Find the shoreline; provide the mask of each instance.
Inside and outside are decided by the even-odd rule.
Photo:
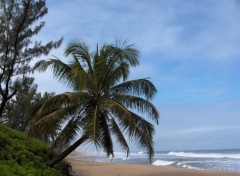
[[[88,161],[84,159],[84,155],[82,155],[76,152],[72,152],[66,159],[70,163],[75,174],[74,176],[240,176],[240,173],[234,173],[217,171],[203,170],[187,169],[181,168],[177,168],[165,166],[159,166],[139,165],[135,164],[117,163],[98,162],[94,161]]]

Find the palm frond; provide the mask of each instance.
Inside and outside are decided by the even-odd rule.
[[[44,114],[54,111],[57,108],[59,108],[67,106],[73,104],[80,106],[86,102],[86,100],[87,102],[89,97],[88,93],[82,92],[64,92],[66,93],[59,94],[52,97],[42,102],[40,102],[33,107],[31,113],[32,116],[37,116],[35,117],[41,116]]]
[[[114,67],[114,65],[117,59],[109,61],[111,59],[112,55],[112,48],[108,47],[111,45],[106,44],[101,47],[99,52],[94,54],[94,63],[93,61],[94,67],[94,75],[96,79],[96,82],[102,84],[107,76],[111,73],[111,71]]]
[[[94,84],[94,81],[93,81],[91,76],[87,72],[81,65],[78,61],[75,61],[71,63],[71,72],[72,86],[74,89],[74,90],[78,91],[82,91],[86,90],[90,83],[91,86],[92,85]]]
[[[112,157],[114,157],[113,148],[113,142],[111,137],[109,125],[108,126],[107,119],[108,119],[107,114],[101,113],[100,116],[100,121],[99,128],[100,126],[102,140],[101,141],[102,147],[109,158],[110,155],[112,155]]]
[[[67,56],[72,55],[80,60],[80,64],[82,62],[83,65],[81,66],[85,67],[88,71],[89,69],[89,73],[93,74],[93,70],[91,60],[91,56],[87,45],[83,42],[73,42],[71,43],[70,43],[65,51],[65,55]]]
[[[106,61],[106,58],[101,55],[99,55],[99,56],[95,58],[94,65],[94,76],[95,80],[97,83],[101,83],[103,82],[105,77],[108,73],[108,65]]]
[[[118,73],[121,73],[119,77],[118,76],[118,81],[122,76],[123,80],[126,80],[129,74],[129,70],[130,66],[135,66],[139,64],[138,59],[139,55],[138,54],[138,50],[134,49],[132,45],[127,45],[126,42],[118,42],[118,44],[117,45],[113,45],[105,44],[100,50],[99,54],[94,56],[98,56],[99,57],[94,57],[94,67],[95,75],[99,78],[96,80],[98,80],[102,83],[114,72],[115,68],[119,67],[122,68],[118,70]],[[98,77],[101,76],[100,78]]]
[[[106,73],[104,78],[103,79],[101,83],[105,86],[102,86],[102,90],[106,92],[106,90],[109,91],[109,90],[112,85],[117,85],[115,84],[119,82],[119,80],[123,79],[123,80],[127,79],[128,76],[130,72],[129,71],[129,65],[125,63],[119,63],[121,64],[114,66],[116,67],[111,67],[111,69],[107,69],[108,73]],[[106,72],[106,69],[105,70]]]
[[[63,107],[62,107],[53,111],[48,114],[45,114],[45,116],[40,118],[36,123],[32,125],[28,132],[28,135],[31,136],[38,136],[46,133],[43,131],[48,131],[51,129],[52,131],[56,130],[56,124],[60,124],[66,120],[68,118],[75,113],[78,106],[74,105],[71,106]]]
[[[126,151],[127,155],[128,158],[130,151],[130,150],[127,142],[123,134],[123,133],[114,119],[115,118],[111,118],[110,122],[111,124],[111,131],[115,136],[117,140],[116,140],[120,145],[121,148]]]
[[[114,114],[116,116],[121,116],[123,118],[129,118],[131,115],[126,107],[119,102],[114,100],[115,99],[106,98],[105,99],[101,101],[101,106],[100,104],[101,109],[105,109],[112,114]]]
[[[97,105],[93,111],[92,117],[93,119],[92,124],[93,122],[93,135],[92,137],[95,144],[99,142],[96,141],[98,141],[99,131],[99,125],[98,121],[99,119],[98,117],[99,109]]]
[[[130,69],[128,64],[126,63],[120,63],[108,76],[106,79],[107,80],[109,80],[111,85],[116,85],[117,81],[118,83],[121,78],[123,78],[121,79],[126,80],[128,77],[130,72],[129,69]]]
[[[67,92],[62,94],[56,95],[48,99],[41,102],[40,102],[34,106],[33,107],[29,113],[30,116],[35,117],[32,119],[36,122],[31,128],[29,133],[37,133],[41,133],[41,131],[55,125],[52,123],[58,123],[63,122],[70,114],[70,116],[76,112],[80,107],[84,106],[84,102],[88,101],[88,94],[84,92]],[[54,129],[56,128],[52,127],[54,131]]]
[[[59,81],[64,83],[65,84],[69,86],[71,85],[71,81],[70,72],[71,68],[66,64],[56,57],[54,55],[55,59],[51,59],[48,61],[42,60],[36,63],[34,69],[39,71],[42,72],[46,70],[50,65],[52,69],[54,77],[56,77]]]
[[[147,79],[149,78],[144,78],[146,79],[140,79],[128,81],[121,83],[111,88],[112,92],[117,93],[124,93],[128,94],[129,93],[135,95],[142,95],[149,99],[153,98],[153,97],[157,92],[156,88],[155,87],[152,82]]]
[[[99,125],[99,115],[98,117],[99,107],[97,106],[93,107],[90,107],[86,110],[85,117],[84,116],[81,123],[83,127],[83,133],[86,137],[87,135],[89,139],[88,141],[92,143],[96,148],[100,148],[101,146],[101,133]]]
[[[69,146],[73,140],[74,140],[81,128],[78,122],[81,120],[75,116],[77,116],[78,115],[74,115],[68,122],[66,126],[64,127],[55,140],[53,144],[54,147],[60,149],[58,150],[62,150],[64,148],[69,147]]]
[[[35,71],[36,70],[40,72],[42,72],[46,71],[46,70],[49,66],[50,64],[51,66],[51,62],[52,63],[50,59],[49,61],[43,60],[38,61],[34,66],[33,69]]]
[[[132,112],[130,112],[132,116],[128,119],[118,118],[120,122],[120,126],[127,130],[129,132],[129,136],[131,140],[132,139],[137,142],[138,145],[142,147],[147,149],[150,162],[154,154],[153,144],[154,146],[153,138],[154,130],[154,126],[150,123],[140,116]]]
[[[124,94],[118,94],[113,97],[115,99],[128,108],[133,109],[141,113],[142,114],[146,114],[149,118],[153,119],[158,125],[159,116],[159,113],[155,106],[150,102],[149,101],[144,99],[140,97]]]
[[[117,40],[115,46],[111,46],[114,47],[114,55],[117,55],[119,58],[124,59],[128,62],[130,66],[134,67],[138,65],[139,65],[139,51],[135,48],[133,44],[128,44],[128,41],[126,40]]]

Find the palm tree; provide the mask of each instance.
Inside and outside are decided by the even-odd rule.
[[[46,61],[40,61],[36,67],[39,71],[45,71],[50,65],[54,75],[58,80],[72,88],[74,92],[67,92],[53,96],[47,100],[40,103],[33,109],[33,113],[38,120],[30,129],[29,134],[42,135],[46,132],[55,131],[58,123],[62,123],[66,124],[58,136],[55,140],[53,145],[60,150],[65,149],[57,158],[50,162],[50,166],[54,165],[64,158],[81,144],[86,143],[92,143],[95,147],[103,149],[107,156],[114,156],[113,147],[113,137],[127,153],[129,156],[129,148],[126,136],[133,140],[142,147],[147,149],[150,161],[154,155],[153,142],[154,126],[143,117],[146,116],[153,120],[158,124],[159,114],[156,108],[150,101],[157,91],[153,84],[148,78],[133,80],[127,80],[130,68],[139,65],[139,52],[131,45],[127,45],[126,41],[112,45],[107,43],[101,47],[97,46],[95,52],[90,52],[86,44],[81,42],[70,43],[65,52],[66,56],[70,58],[67,64],[57,58]]]

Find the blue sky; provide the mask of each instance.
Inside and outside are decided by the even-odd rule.
[[[49,40],[55,40],[63,36],[64,40],[62,47],[50,53],[64,59],[63,52],[68,42],[77,39],[86,42],[93,49],[97,43],[114,43],[116,38],[126,38],[141,51],[141,66],[132,69],[130,79],[150,77],[158,89],[158,93],[153,102],[161,114],[160,125],[156,126],[155,145],[156,150],[220,149],[225,148],[240,148],[240,68],[240,1],[234,0],[121,0],[82,0],[60,1],[47,0],[49,12],[45,18],[46,26],[36,38],[45,42]],[[51,70],[43,74],[35,73],[36,81],[41,91],[53,91],[58,93],[70,90],[52,78]]]

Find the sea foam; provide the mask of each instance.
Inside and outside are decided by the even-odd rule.
[[[202,158],[227,158],[236,159],[240,159],[240,154],[226,154],[220,153],[222,154],[218,153],[200,153],[184,152],[169,152],[168,155],[172,155],[182,157],[187,157]]]
[[[161,160],[157,160],[151,164],[154,166],[165,166],[173,164],[175,161],[167,161]]]

